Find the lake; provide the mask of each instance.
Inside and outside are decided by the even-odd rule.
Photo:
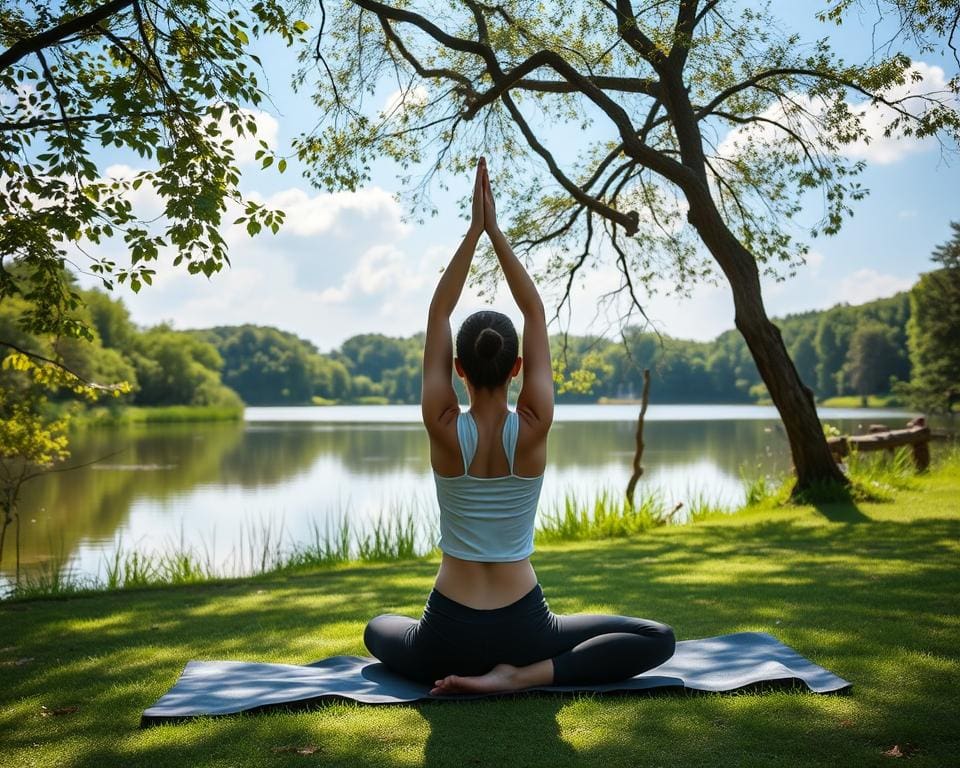
[[[21,559],[27,567],[56,557],[80,575],[95,575],[118,548],[154,552],[191,547],[219,567],[236,571],[267,534],[287,547],[346,515],[355,529],[364,529],[386,511],[408,510],[420,516],[424,540],[431,538],[437,510],[426,439],[418,406],[248,407],[243,423],[151,425],[119,429],[92,429],[73,436],[71,465],[108,457],[87,467],[37,478],[25,487],[21,502]],[[788,445],[780,419],[773,407],[742,405],[650,405],[644,428],[644,473],[637,495],[657,489],[671,505],[701,495],[735,505],[743,499],[742,475],[779,474],[790,469]],[[606,488],[620,495],[629,479],[639,405],[558,405],[549,441],[541,511],[561,502],[567,493],[587,498]],[[862,431],[869,422],[901,427],[914,414],[896,410],[820,409],[821,419],[846,433]],[[13,527],[9,528],[0,579],[10,578],[13,568]]]

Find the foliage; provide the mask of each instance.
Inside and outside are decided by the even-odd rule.
[[[298,405],[314,403],[418,403],[420,395],[422,333],[405,338],[366,333],[346,340],[338,349],[322,354],[311,342],[279,329],[255,325],[227,326],[181,332],[162,325],[147,330],[135,327],[123,302],[97,290],[80,292],[94,339],[90,342],[60,340],[56,347],[73,368],[92,380],[129,382],[130,392],[119,400],[141,406],[202,404],[234,414],[240,403],[231,390],[247,405]],[[551,341],[559,402],[581,402],[640,397],[643,367],[651,368],[655,402],[752,402],[765,391],[746,344],[738,333],[728,330],[709,343],[659,336],[628,326],[617,342],[600,336],[554,336]],[[845,305],[787,316],[776,321],[805,381],[808,374],[817,378],[810,382],[821,399],[818,378],[828,382],[826,392],[855,392],[853,358],[866,370],[877,370],[871,395],[887,396],[891,375],[904,382],[910,379],[910,363],[906,353],[906,326],[911,310],[907,293],[853,307]],[[17,330],[16,318],[23,305],[19,299],[0,304],[0,335],[8,331],[17,344],[54,355],[53,343]],[[858,328],[881,333],[890,342],[857,347]],[[510,396],[515,397],[520,382],[515,382]],[[467,396],[457,379],[462,402]]]
[[[13,352],[0,359],[0,514],[0,562],[2,562],[7,529],[16,522],[16,578],[20,578],[20,521],[18,502],[23,485],[69,457],[67,434],[68,416],[51,414],[48,406],[48,395],[51,391],[66,390],[94,401],[106,392],[117,397],[130,389],[124,384],[107,387],[91,385],[60,365],[50,362],[40,362],[35,358],[19,352]]]
[[[911,317],[908,325],[910,358],[913,366],[913,376],[908,387],[902,388],[916,407],[932,411],[949,412],[955,403],[960,402],[960,321],[960,222],[954,222],[952,239],[934,251],[931,259],[941,267],[922,276],[910,292]]]
[[[19,296],[32,305],[20,317],[20,327],[30,333],[91,339],[89,324],[75,314],[83,299],[65,278],[64,265],[79,260],[109,288],[124,282],[136,291],[153,281],[153,263],[165,249],[171,249],[174,264],[210,277],[229,261],[221,228],[231,210],[252,236],[265,227],[276,232],[284,215],[241,197],[232,146],[236,139],[257,134],[253,111],[266,97],[257,79],[258,59],[248,51],[251,38],[274,32],[293,44],[308,28],[293,18],[274,0],[221,7],[202,0],[120,0],[102,5],[89,0],[54,5],[36,0],[1,0],[0,43],[8,47],[0,55],[0,88],[10,96],[0,101],[0,301]],[[149,167],[127,173],[101,167],[118,150],[129,151]],[[138,191],[154,195],[162,212],[159,218],[133,205]],[[120,242],[130,261],[115,262],[103,248],[112,241]],[[263,165],[274,159],[263,144]]]
[[[199,340],[189,333],[178,332],[162,324],[136,335],[131,356],[136,369],[139,386],[134,402],[138,404],[165,405],[183,404],[208,406],[241,407],[242,402],[235,392],[221,384],[219,372],[224,362],[213,345]]]

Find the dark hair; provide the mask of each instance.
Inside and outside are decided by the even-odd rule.
[[[456,338],[456,352],[467,378],[474,387],[481,389],[495,389],[507,382],[511,370],[517,359],[519,347],[518,335],[512,322],[506,315],[492,310],[483,310],[470,315],[461,325]]]

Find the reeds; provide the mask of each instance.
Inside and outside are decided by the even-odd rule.
[[[655,489],[642,496],[637,503],[629,504],[624,494],[603,488],[594,498],[583,497],[569,490],[561,502],[553,507],[541,511],[535,540],[543,543],[629,536],[663,524],[666,520],[666,507],[661,493]]]
[[[400,503],[379,516],[362,530],[354,527],[347,509],[322,524],[313,520],[307,540],[297,541],[286,535],[283,524],[270,520],[262,520],[242,526],[238,545],[218,565],[210,548],[203,543],[198,547],[187,545],[182,529],[178,541],[168,543],[165,549],[154,551],[129,550],[122,541],[103,559],[96,575],[81,577],[74,572],[67,558],[55,557],[24,571],[19,583],[9,589],[5,597],[30,598],[96,591],[190,584],[285,571],[331,566],[351,562],[384,562],[414,559],[428,554],[433,548],[430,526],[422,522],[427,515],[416,500]]]
[[[384,562],[416,559],[434,553],[436,511],[431,503],[416,498],[389,505],[384,513],[366,525],[358,526],[350,509],[345,507],[323,522],[312,521],[307,537],[293,541],[281,524],[269,519],[247,524],[241,533],[239,546],[218,564],[210,546],[187,546],[182,530],[178,541],[169,543],[163,551],[147,552],[126,548],[121,541],[103,562],[96,577],[78,575],[63,554],[23,571],[19,584],[9,587],[5,597],[30,598],[74,594],[82,592],[187,584],[287,571],[335,566],[353,562]],[[787,503],[793,478],[749,477],[741,470],[743,501],[737,505],[692,486],[671,502],[660,488],[647,488],[631,506],[622,492],[607,488],[590,497],[569,490],[560,502],[540,511],[535,538],[540,544],[634,536],[659,526],[689,522],[750,507]],[[889,490],[913,487],[915,474],[909,449],[900,449],[892,454],[852,454],[847,460],[847,472],[856,487],[869,490],[875,499],[889,495]],[[953,445],[937,453],[934,464],[960,469],[960,449]]]

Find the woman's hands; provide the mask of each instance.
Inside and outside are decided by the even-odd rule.
[[[488,172],[484,158],[481,158],[480,167],[482,170],[482,192],[484,225],[484,229],[489,235],[499,231],[496,219],[496,214],[495,203],[489,178]]]
[[[480,157],[477,166],[472,202],[472,215],[469,229],[477,238],[485,229],[485,208],[484,181],[486,177],[486,163],[484,157]]]

